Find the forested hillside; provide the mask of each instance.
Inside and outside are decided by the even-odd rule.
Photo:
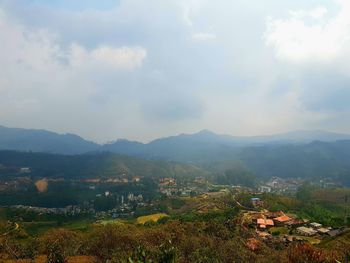
[[[0,151],[0,163],[5,167],[29,167],[32,171],[32,175],[40,177],[63,177],[67,178],[98,177],[105,177],[122,175],[133,176],[156,177],[170,177],[199,176],[206,175],[206,172],[194,165],[174,163],[162,161],[152,161],[109,153],[104,153],[77,155],[63,155],[40,153],[5,151]]]

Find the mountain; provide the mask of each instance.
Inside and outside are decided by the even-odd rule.
[[[235,146],[239,146],[230,136],[218,135],[209,131],[205,130],[195,134],[183,134],[154,140],[149,143],[145,144],[127,141],[118,141],[112,144],[102,146],[100,150],[109,151],[116,153],[131,155],[151,159],[160,159],[184,162],[196,162],[209,160],[213,158],[218,159],[227,158],[225,157],[231,158],[235,152]]]
[[[235,137],[241,142],[257,144],[271,143],[288,144],[292,143],[296,144],[309,143],[315,141],[332,142],[340,140],[350,140],[350,135],[319,130],[300,130],[298,131],[293,131],[279,134],[262,136],[242,137]]]
[[[102,146],[101,149],[105,151],[109,151],[117,153],[154,159],[163,159],[179,161],[196,162],[204,162],[216,160],[227,160],[235,158],[240,148],[251,146],[274,145],[297,144],[306,144],[315,141],[333,142],[333,141],[350,139],[350,135],[334,133],[322,131],[297,131],[275,135],[261,136],[244,137],[225,135],[219,135],[204,129],[198,133],[192,134],[181,134],[177,136],[173,136],[154,140],[147,144],[122,140],[114,143]]]
[[[125,140],[118,140],[112,143],[101,145],[88,141],[76,135],[70,134],[58,134],[50,131],[9,128],[0,126],[0,150],[10,150],[25,151],[42,152],[64,154],[79,154],[91,152],[109,152],[136,157],[151,159],[158,159],[191,163],[204,163],[209,161],[228,160],[235,159],[241,148],[253,146],[278,145],[294,145],[310,143],[314,141],[333,142],[340,140],[350,140],[350,135],[321,131],[296,131],[274,135],[260,136],[239,136],[221,135],[205,130],[192,134],[182,134],[175,136],[157,139],[148,143],[144,143]]]
[[[36,152],[58,153],[63,154],[76,154],[88,152],[98,150],[99,146],[98,144],[85,140],[77,135],[71,134],[59,134],[52,132],[44,130],[25,129],[13,128],[9,128],[0,126],[0,149],[5,150],[31,151]]]
[[[247,147],[242,149],[237,158],[239,160],[259,177],[263,177],[267,178],[275,176],[289,178],[333,178],[346,185],[350,185],[350,140],[341,140],[343,141],[327,142],[315,141],[309,144],[289,145],[281,145],[273,146],[269,145],[254,147]]]

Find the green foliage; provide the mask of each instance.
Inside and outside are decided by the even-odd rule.
[[[47,253],[47,263],[66,263],[67,261],[66,256],[65,256],[62,248],[58,242],[54,242],[53,244],[49,245]]]
[[[219,184],[228,185],[239,185],[249,187],[253,187],[257,184],[257,179],[252,172],[243,165],[240,163],[236,163],[232,168],[227,170],[221,175],[217,176],[216,180]]]
[[[169,241],[165,243],[160,246],[159,251],[158,262],[167,263],[174,263],[176,262],[177,254],[176,248],[173,245],[170,239]]]
[[[308,183],[305,183],[299,187],[297,192],[296,195],[297,199],[303,202],[309,202],[311,199],[312,193],[315,189],[312,185]]]
[[[150,263],[154,262],[152,259],[152,253],[146,249],[142,246],[138,246],[134,251],[132,256],[128,258],[128,262],[131,263]]]
[[[139,176],[148,178],[159,177],[186,177],[205,176],[209,173],[194,165],[175,163],[157,160],[147,160],[109,153],[86,154],[80,155],[62,155],[42,153],[4,151],[0,151],[0,163],[9,167],[31,167],[32,171],[31,176],[39,177],[82,178],[109,177],[125,174],[128,176]],[[7,174],[11,176],[16,174]]]
[[[184,206],[186,202],[184,200],[177,198],[175,199],[171,199],[171,204],[170,204],[172,209],[179,209]]]

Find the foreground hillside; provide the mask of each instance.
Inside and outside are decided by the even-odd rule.
[[[54,224],[49,225],[48,222],[21,222],[18,217],[13,222],[3,221],[0,226],[0,261],[16,262],[15,259],[24,259],[29,261],[36,258],[38,262],[66,262],[108,262],[140,262],[185,263],[220,262],[297,263],[325,263],[346,262],[350,248],[350,232],[344,231],[341,235],[330,238],[324,238],[322,242],[317,245],[311,245],[311,238],[306,237],[290,242],[285,241],[286,234],[275,230],[269,239],[258,237],[255,227],[242,222],[243,215],[246,211],[240,208],[236,200],[244,201],[245,195],[239,196],[218,192],[218,193],[190,198],[173,199],[160,201],[168,205],[168,214],[157,214],[136,218],[126,219],[90,221],[79,221],[65,222],[59,226]],[[276,200],[268,201],[270,206],[285,203],[286,199],[275,196]],[[251,207],[252,212],[260,213],[258,209]],[[46,224],[46,228],[38,229],[42,225]],[[175,204],[175,200],[180,203]]]

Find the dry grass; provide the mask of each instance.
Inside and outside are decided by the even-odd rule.
[[[94,257],[86,256],[75,256],[73,257],[69,257],[68,259],[68,263],[92,263],[96,262],[96,259]],[[20,260],[5,260],[4,263],[30,263],[33,261],[29,260],[24,259]],[[46,256],[38,256],[35,260],[34,262],[37,263],[46,263]]]
[[[144,224],[149,221],[157,222],[160,219],[168,216],[167,214],[163,213],[157,213],[159,214],[154,214],[146,216],[142,216],[137,218],[137,223],[140,224]]]

